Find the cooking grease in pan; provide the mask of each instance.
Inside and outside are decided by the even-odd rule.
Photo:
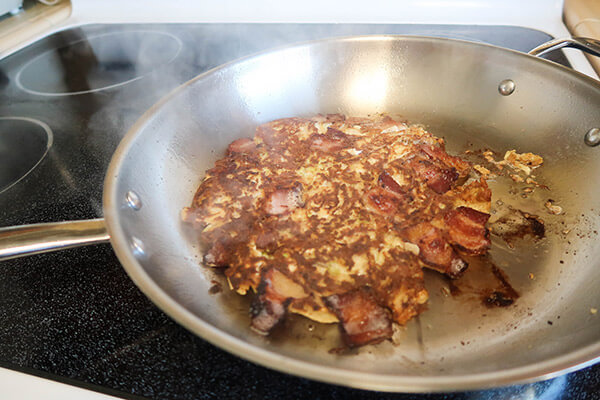
[[[523,211],[508,207],[508,212],[490,224],[490,229],[493,234],[503,239],[509,247],[514,248],[514,244],[516,240],[529,236],[536,240],[542,239],[545,235],[545,226],[544,222],[539,216],[533,215]]]
[[[453,297],[462,298],[466,300],[477,300],[486,307],[506,307],[512,305],[518,299],[520,295],[513,287],[507,275],[503,270],[493,263],[489,256],[484,257],[473,257],[469,258],[469,268],[459,280],[447,280],[449,292]]]
[[[492,195],[486,180],[508,177],[514,182],[541,188],[532,172],[544,162],[540,156],[509,150],[499,162],[490,151],[481,152],[488,166],[470,163],[446,152],[444,142],[423,129],[385,116],[362,118],[328,115],[306,119],[292,118],[275,121],[258,127],[255,137],[239,139],[230,144],[226,157],[218,161],[200,186],[191,207],[184,210],[183,218],[199,229],[202,241],[207,247],[204,263],[214,267],[223,267],[229,286],[240,294],[252,293],[251,326],[256,333],[266,335],[283,322],[289,311],[323,323],[339,322],[345,345],[352,347],[378,343],[393,336],[392,322],[402,325],[425,310],[428,294],[423,285],[423,266],[451,277],[450,290],[455,295],[476,294],[486,307],[508,307],[520,296],[506,276],[487,256],[490,243],[489,219]],[[508,242],[528,234],[540,238],[544,236],[544,222],[537,216],[519,211],[517,220],[496,218],[496,233]]]

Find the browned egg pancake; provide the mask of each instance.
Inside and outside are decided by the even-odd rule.
[[[491,193],[485,180],[472,171],[470,163],[446,153],[443,140],[432,135],[417,125],[409,125],[386,116],[360,118],[337,115],[319,116],[311,118],[288,118],[274,121],[258,127],[253,138],[238,139],[229,145],[226,156],[216,162],[201,184],[190,207],[183,210],[183,219],[200,230],[200,240],[206,248],[204,265],[223,268],[231,288],[243,295],[251,289],[256,293],[251,308],[252,330],[265,335],[291,311],[320,322],[340,322],[344,339],[350,347],[387,340],[392,334],[392,320],[402,325],[423,311],[429,296],[424,286],[422,266],[457,278],[467,266],[460,254],[485,254],[490,244],[486,223],[489,217]]]

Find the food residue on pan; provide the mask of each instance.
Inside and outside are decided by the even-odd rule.
[[[483,299],[484,304],[489,307],[495,306],[500,307],[505,307],[511,305],[519,296],[518,292],[515,290],[509,282],[508,278],[502,270],[493,264],[491,264],[491,269],[493,274],[499,283],[499,287],[490,291]]]
[[[491,179],[500,176],[506,177],[519,184],[525,184],[521,190],[523,198],[526,198],[537,189],[550,189],[545,185],[541,184],[537,181],[537,177],[533,174],[536,169],[543,165],[544,160],[541,156],[531,153],[518,153],[515,149],[506,151],[503,157],[489,149],[477,151],[469,150],[464,153],[469,155],[473,154],[481,157],[481,161],[484,165],[475,164],[473,168],[487,178]]]
[[[526,236],[530,236],[535,240],[541,240],[545,235],[545,225],[543,220],[538,216],[527,213],[523,211],[508,207],[505,213],[490,223],[490,229],[493,234],[503,239],[510,248],[514,248],[515,239],[521,239]]]
[[[530,153],[517,153],[515,149],[506,151],[502,160],[498,161],[495,158],[495,153],[489,149],[482,152],[484,159],[501,171],[505,171],[505,166],[509,166],[511,170],[519,173],[523,173],[524,177],[529,177],[534,170],[543,164],[543,159],[541,156]],[[514,174],[509,174],[512,176],[519,176]],[[523,181],[526,179],[522,177]]]
[[[554,200],[550,199],[548,199],[545,204],[544,204],[550,214],[557,215],[562,214],[563,210],[562,211],[562,207],[559,206],[554,204]]]
[[[209,293],[211,294],[215,294],[220,293],[223,291],[221,283],[217,281],[213,280],[211,282],[212,286],[209,289]]]
[[[251,329],[265,336],[290,313],[296,313],[321,323],[339,323],[344,342],[350,348],[392,339],[393,323],[404,325],[425,310],[429,295],[424,285],[423,266],[448,276],[451,291],[458,293],[460,285],[476,288],[485,306],[505,307],[513,303],[518,296],[504,273],[489,261],[491,192],[486,180],[508,172],[513,181],[540,187],[531,173],[544,162],[540,156],[509,150],[501,161],[496,161],[491,151],[482,152],[488,166],[474,164],[446,152],[444,142],[418,125],[411,125],[385,116],[357,118],[340,115],[318,116],[311,118],[287,118],[259,126],[254,137],[235,140],[228,147],[227,154],[208,171],[189,208],[183,209],[182,218],[200,231],[200,240],[206,249],[203,264],[223,270],[231,289],[242,295],[253,292]],[[508,242],[524,235],[544,237],[544,223],[539,217],[518,211],[518,221],[499,218],[490,230]],[[461,277],[470,263],[474,272],[463,282]],[[480,263],[487,259],[487,267]]]
[[[472,257],[468,257],[469,265],[469,270],[459,279],[455,280],[447,279],[448,293],[455,297],[465,297],[467,300],[472,298],[478,300],[487,308],[498,307],[506,307],[512,305],[520,296],[518,292],[514,289],[505,273],[486,256]]]

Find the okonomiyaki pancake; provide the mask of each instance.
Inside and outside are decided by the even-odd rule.
[[[319,116],[311,118],[288,118],[274,121],[258,127],[253,138],[238,139],[230,144],[226,155],[208,171],[189,208],[183,209],[183,219],[197,227],[205,250],[204,265],[223,268],[231,288],[240,294],[255,293],[251,308],[252,330],[267,335],[290,311],[324,323],[340,322],[344,339],[350,347],[387,340],[392,334],[392,322],[404,324],[426,309],[428,294],[424,286],[423,266],[455,278],[468,267],[461,254],[484,254],[490,245],[487,223],[489,216],[491,193],[484,178],[472,170],[470,163],[446,153],[443,141],[417,125],[409,125],[386,116],[357,118],[340,115]]]

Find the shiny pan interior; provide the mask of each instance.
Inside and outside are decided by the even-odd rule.
[[[592,312],[600,306],[600,248],[597,244],[600,218],[600,195],[596,175],[600,168],[600,149],[584,144],[586,131],[600,125],[600,87],[597,82],[569,69],[529,55],[482,44],[435,38],[390,36],[369,36],[325,40],[282,48],[218,67],[184,84],[147,112],[132,128],[117,150],[105,181],[104,212],[113,247],[131,278],[159,307],[191,331],[223,349],[254,362],[281,371],[331,383],[376,390],[413,392],[475,389],[543,379],[590,364],[600,356],[600,316]],[[399,344],[387,342],[342,354],[328,351],[340,344],[337,325],[319,325],[300,317],[291,318],[284,333],[265,338],[249,331],[248,300],[224,288],[220,294],[209,294],[212,280],[224,282],[217,273],[201,266],[202,256],[195,233],[180,221],[180,210],[189,204],[205,172],[224,152],[227,145],[236,138],[252,136],[257,125],[282,117],[313,115],[333,113],[360,116],[383,112],[422,124],[435,135],[445,137],[450,154],[469,149],[491,148],[501,153],[511,149],[539,154],[546,160],[536,177],[552,190],[539,190],[527,200],[510,193],[511,183],[502,180],[492,183],[494,207],[510,205],[541,216],[546,223],[546,238],[538,242],[525,238],[512,249],[495,236],[490,253],[495,264],[501,267],[521,296],[514,306],[488,309],[475,299],[447,296],[447,281],[436,273],[427,273],[426,280],[430,295],[429,309],[398,332]],[[549,215],[543,203],[551,198],[565,210],[562,216]],[[499,83],[507,79],[513,80],[516,89],[508,96],[498,92]],[[131,207],[132,195],[138,206]]]

